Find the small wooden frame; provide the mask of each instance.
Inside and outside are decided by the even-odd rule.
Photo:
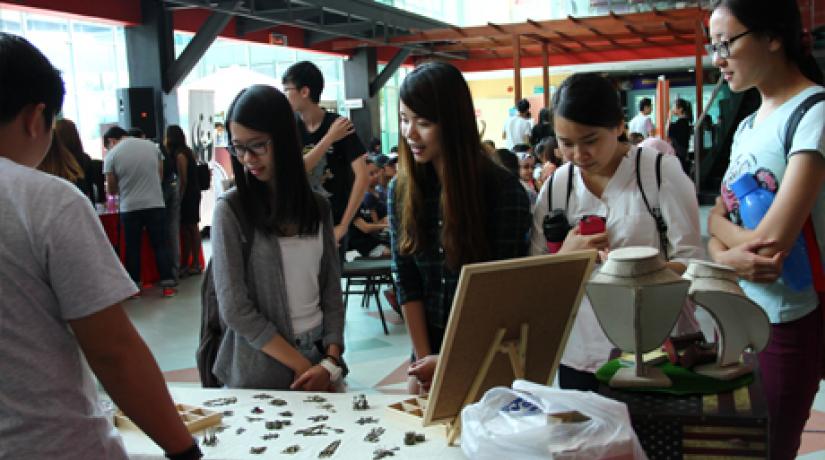
[[[426,409],[428,401],[426,395],[424,396],[412,397],[386,406],[387,413],[395,418],[408,422],[412,422],[418,424],[422,423],[424,412]]]
[[[175,406],[182,420],[190,433],[194,433],[209,427],[219,425],[222,419],[222,413],[213,411],[196,406],[184,404],[176,404]],[[118,410],[114,416],[114,426],[120,428],[127,428],[136,430],[140,430],[122,411]]]
[[[462,269],[438,364],[434,376],[433,385],[424,415],[424,424],[452,423],[448,439],[452,441],[458,436],[459,428],[457,421],[462,408],[476,401],[489,389],[496,386],[510,386],[515,378],[523,378],[536,382],[551,384],[576,314],[597,254],[590,250],[557,255],[547,255],[467,265]]]

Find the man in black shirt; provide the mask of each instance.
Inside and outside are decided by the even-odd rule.
[[[282,79],[284,93],[297,114],[297,122],[304,146],[304,160],[312,188],[329,198],[335,224],[334,234],[339,244],[339,252],[342,260],[347,248],[346,236],[351,222],[357,212],[369,183],[369,178],[365,160],[366,149],[355,133],[349,120],[327,111],[319,106],[320,97],[324,83],[323,76],[318,68],[311,62],[303,61],[293,65],[287,70]]]

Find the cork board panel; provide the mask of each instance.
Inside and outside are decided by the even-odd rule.
[[[591,250],[558,255],[546,255],[467,265],[462,270],[452,308],[424,419],[425,425],[452,420],[458,416],[467,395],[498,329],[507,328],[504,340],[519,339],[522,322],[529,325],[525,378],[530,381],[549,384],[555,374],[560,358],[584,291],[584,284],[589,278],[597,253]],[[487,390],[495,386],[510,386],[515,377],[506,354],[497,353],[485,380],[476,396],[477,401]]]

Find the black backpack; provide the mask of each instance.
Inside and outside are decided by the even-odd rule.
[[[211,173],[209,165],[207,163],[199,162],[196,165],[196,170],[198,182],[199,187],[201,191],[205,191],[210,189],[211,183]]]
[[[199,347],[196,352],[196,360],[201,382],[204,388],[219,388],[223,386],[222,382],[214,375],[212,371],[226,327],[219,313],[219,308],[213,276],[212,261],[210,260],[205,270],[201,288],[201,297],[202,311]],[[231,190],[219,199],[223,199],[227,201],[240,224],[243,236],[242,246],[244,265],[248,262],[254,235],[254,230],[248,221],[240,203],[237,190]]]

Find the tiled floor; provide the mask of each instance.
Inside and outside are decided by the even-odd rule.
[[[195,350],[197,346],[200,326],[200,289],[201,275],[182,280],[177,297],[167,299],[161,298],[159,289],[149,290],[141,299],[130,301],[126,304],[127,311],[152,351],[168,381],[180,384],[198,381],[195,365]],[[390,334],[385,336],[373,303],[368,311],[360,307],[360,296],[352,296],[349,301],[345,333],[346,350],[345,357],[351,370],[348,380],[348,389],[365,392],[403,393],[406,386],[404,375],[410,352],[410,343],[403,323],[384,302]],[[804,434],[800,460],[825,460],[825,384],[814,405],[814,411]],[[205,242],[205,252],[209,252],[208,242]]]

